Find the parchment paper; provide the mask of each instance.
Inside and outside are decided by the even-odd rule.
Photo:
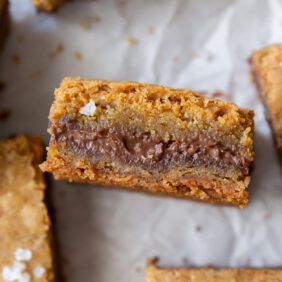
[[[0,94],[0,109],[7,108],[12,110],[9,120],[0,122],[1,138],[12,134],[27,133],[42,136],[47,144],[49,138],[46,132],[48,111],[53,100],[53,92],[64,76],[76,76],[117,80],[129,80],[210,91],[221,90],[226,94],[221,99],[236,102],[239,106],[253,108],[256,114],[256,168],[250,188],[251,193],[249,205],[244,209],[213,206],[206,204],[106,189],[102,189],[56,181],[52,181],[53,204],[56,210],[56,235],[59,239],[62,260],[67,281],[74,282],[143,281],[146,257],[159,256],[161,265],[186,266],[202,266],[209,264],[220,266],[252,266],[257,267],[282,266],[282,180],[269,128],[263,114],[263,108],[249,79],[249,66],[247,60],[252,50],[276,42],[282,42],[282,0],[243,0],[239,1],[223,0],[172,0],[104,0],[75,2],[66,4],[54,14],[38,13],[29,0],[11,0],[11,32],[1,58],[0,69],[0,79],[8,85]]]

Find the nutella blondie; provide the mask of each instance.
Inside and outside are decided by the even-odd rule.
[[[264,104],[266,117],[268,120],[272,128],[275,142],[278,152],[282,160],[282,44],[278,45],[272,45],[263,49],[254,51],[251,58],[251,64],[253,79]]]
[[[253,269],[249,268],[233,269],[225,269],[203,268],[163,268],[157,267],[154,260],[150,260],[147,265],[145,282],[150,282],[225,282],[229,281],[236,282],[278,282],[282,281],[282,269]]]
[[[51,135],[47,160],[41,167],[45,171],[52,172],[56,179],[66,179],[72,181],[121,186],[130,190],[141,190],[160,194],[200,200],[243,207],[247,204],[248,196],[247,187],[249,183],[254,158],[253,145],[253,111],[239,108],[233,104],[201,96],[189,90],[171,88],[154,85],[131,82],[119,82],[91,79],[65,78],[55,93],[55,101],[50,110],[48,131]]]
[[[50,282],[54,281],[52,253],[50,242],[51,238],[50,227],[50,222],[46,207],[44,203],[44,195],[45,185],[42,173],[38,165],[42,161],[43,155],[43,148],[41,140],[36,137],[19,136],[13,139],[3,140],[0,141],[0,228],[0,281],[6,282],[10,281],[27,282]]]

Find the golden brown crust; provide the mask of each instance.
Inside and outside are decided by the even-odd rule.
[[[252,55],[251,61],[253,76],[260,94],[262,97],[265,104],[266,110],[267,119],[269,119],[273,128],[275,135],[275,139],[278,149],[282,150],[282,79],[281,81],[282,73],[282,45],[272,45],[263,49],[254,51]]]
[[[38,9],[42,11],[51,12],[57,9],[64,1],[65,0],[32,0],[33,4],[36,5]]]
[[[214,138],[219,143],[236,149],[244,148],[249,163],[253,162],[254,155],[253,148],[253,111],[241,109],[235,105],[204,97],[195,93],[190,90],[176,89],[154,85],[131,82],[117,82],[91,79],[71,78],[65,78],[59,88],[55,90],[55,101],[51,108],[49,117],[50,123],[48,131],[52,137],[49,145],[47,161],[40,167],[45,171],[52,172],[57,179],[67,179],[71,181],[86,182],[96,184],[115,185],[122,186],[130,190],[143,190],[147,192],[159,193],[186,198],[190,198],[218,203],[230,204],[242,207],[246,205],[249,193],[245,190],[249,183],[250,177],[245,175],[240,168],[234,166],[227,168],[216,166],[185,164],[181,166],[173,165],[162,172],[150,171],[131,164],[124,164],[124,166],[113,160],[107,160],[104,166],[100,167],[93,161],[89,161],[83,154],[79,154],[65,145],[57,143],[55,135],[56,130],[67,116],[93,131],[102,131],[106,128],[125,128],[134,132],[142,132],[152,136],[157,135],[165,142],[187,140],[198,134],[208,139]],[[79,111],[90,102],[95,102],[95,114],[86,116]],[[100,161],[97,156],[96,162]]]
[[[233,282],[277,282],[282,281],[282,269],[224,269],[202,268],[162,268],[157,267],[155,260],[149,260],[147,265],[146,272],[146,282],[224,282],[228,281]]]
[[[26,275],[30,277],[29,281],[48,282],[54,280],[52,253],[50,245],[50,225],[51,225],[46,207],[44,203],[44,197],[45,185],[43,175],[38,166],[43,157],[43,148],[41,139],[36,137],[26,136],[20,136],[13,139],[0,140],[0,201],[0,239],[1,243],[0,254],[0,281],[7,281],[10,275],[15,275],[15,269],[25,268],[20,271],[21,275]],[[26,260],[17,258],[15,252],[22,252],[29,257]],[[36,274],[41,277],[36,278]]]

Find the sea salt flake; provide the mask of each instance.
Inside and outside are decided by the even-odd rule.
[[[3,266],[2,273],[2,278],[3,280],[8,282],[13,281],[14,281],[19,278],[19,275],[13,271],[10,267],[6,266],[4,268]]]
[[[94,101],[91,100],[91,101],[82,108],[80,109],[79,113],[84,114],[82,115],[90,116],[94,115],[94,114],[96,110],[96,106],[94,102]]]
[[[19,278],[17,281],[20,282],[30,282],[30,274],[26,273],[23,273]]]
[[[27,266],[23,263],[15,261],[12,266],[12,270],[16,273],[17,273],[21,274],[22,272],[26,267]]]
[[[19,262],[15,261],[12,266],[13,267],[9,267],[7,266],[3,267],[2,272],[2,276],[3,280],[8,282],[13,281],[17,281],[15,280],[21,281],[19,279],[22,277],[22,272],[26,267],[24,263]],[[24,281],[22,281],[22,282],[26,282]]]
[[[15,250],[14,255],[16,260],[19,261],[27,261],[31,259],[32,258],[32,254],[30,250],[21,248],[19,248]]]
[[[41,266],[38,266],[33,269],[33,273],[34,277],[39,278],[43,277],[42,276],[45,272],[45,268]]]
[[[282,66],[282,62],[280,62],[279,65]]]

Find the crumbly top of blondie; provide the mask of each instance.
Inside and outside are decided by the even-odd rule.
[[[51,108],[49,118],[51,122],[55,123],[59,122],[60,117],[64,115],[70,114],[83,123],[86,119],[81,113],[85,106],[93,100],[95,107],[95,111],[87,119],[93,128],[99,128],[124,125],[131,130],[146,132],[156,133],[165,140],[175,140],[193,136],[193,134],[203,134],[217,138],[224,142],[235,145],[252,146],[253,138],[253,111],[239,108],[234,103],[228,103],[218,100],[205,97],[197,94],[190,90],[182,89],[176,89],[155,85],[124,81],[120,82],[91,79],[74,78],[68,77],[62,81],[60,88],[55,90],[55,101]]]

